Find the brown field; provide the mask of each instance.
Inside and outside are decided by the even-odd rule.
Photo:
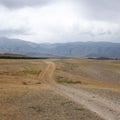
[[[120,120],[120,60],[99,60],[77,59],[68,59],[30,60],[7,60],[1,59],[0,62],[0,120],[105,120]]]

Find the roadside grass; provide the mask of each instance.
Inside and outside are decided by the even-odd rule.
[[[67,73],[74,75],[80,76],[85,78],[88,79],[111,83],[118,84],[120,83],[120,60],[97,60],[81,59],[62,59],[64,60],[60,60],[56,61],[56,73],[60,73],[61,71]]]
[[[8,84],[6,83],[18,84],[27,85],[40,84],[39,80],[38,82],[38,77],[39,75],[46,65],[45,64],[43,61],[44,60],[0,60],[0,81],[1,83],[5,83]]]
[[[82,84],[82,82],[80,81],[74,81],[70,79],[64,77],[58,76],[56,78],[56,82],[62,84],[66,84],[64,83],[69,84]]]
[[[31,74],[36,75],[40,73],[41,71],[42,70],[32,69],[26,69],[22,71],[24,74]]]

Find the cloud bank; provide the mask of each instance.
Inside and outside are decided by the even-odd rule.
[[[15,9],[29,6],[33,7],[36,6],[43,6],[52,2],[54,1],[52,0],[0,0],[0,4],[6,7],[10,8],[14,8]]]
[[[23,39],[30,41],[37,42],[52,42],[50,43],[59,42],[64,42],[85,41],[101,41],[120,42],[120,14],[119,16],[120,6],[119,8],[120,1],[118,0],[63,0],[10,0],[0,0],[0,36]]]

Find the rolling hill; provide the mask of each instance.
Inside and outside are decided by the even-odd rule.
[[[18,39],[0,38],[0,53],[12,53],[23,54],[28,56],[37,57],[71,57],[78,58],[95,57],[105,57],[116,58],[120,58],[120,43],[101,42],[82,42],[64,43],[46,44],[39,44]]]

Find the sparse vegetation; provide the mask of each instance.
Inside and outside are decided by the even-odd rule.
[[[36,75],[40,73],[41,71],[42,70],[30,69],[26,69],[22,71],[24,74],[31,74]]]
[[[68,98],[66,94],[62,94],[68,90],[68,93],[74,97],[78,96],[79,98],[79,92],[77,95],[77,92],[72,90],[77,88],[77,91],[79,91],[79,89],[88,91],[88,93],[95,94],[89,99],[97,99],[97,95],[99,95],[106,99],[109,98],[114,103],[119,105],[119,87],[114,86],[116,84],[119,86],[118,81],[120,80],[115,81],[119,76],[120,70],[119,59],[117,62],[113,60],[106,61],[102,60],[98,60],[78,59],[47,60],[46,65],[44,60],[6,60],[1,59],[0,62],[0,120],[9,120],[7,119],[15,120],[43,120],[51,119],[53,120],[58,119],[56,120],[61,120],[64,118],[67,120],[104,120],[94,113],[80,105],[74,102]],[[111,87],[109,81],[106,88],[106,85],[101,86],[97,80],[93,82],[91,76],[96,75],[97,78],[105,79],[106,75],[109,71],[112,76],[116,75],[115,76],[114,83]],[[51,85],[49,85],[49,80],[47,85],[47,79],[51,78],[56,76],[56,87],[58,87],[58,90]],[[50,61],[54,61],[57,69],[54,71],[50,70],[55,68],[51,65],[50,67],[48,63],[53,63]],[[39,79],[39,74],[43,72],[41,82]],[[66,89],[60,88],[57,86],[64,86]],[[100,77],[98,73],[94,74],[98,71],[102,76]],[[42,84],[44,80],[46,80],[46,84]],[[73,95],[74,92],[76,93],[76,96]],[[100,72],[103,70],[104,74]],[[111,75],[106,77],[110,78]],[[49,70],[46,72],[45,74],[45,70]],[[63,92],[59,92],[59,90],[62,91]],[[60,93],[61,94],[57,94],[57,92]]]
[[[30,107],[30,108],[34,109],[36,112],[40,112],[42,110],[42,106],[41,103],[33,103],[35,104]]]
[[[80,81],[76,81],[63,77],[57,77],[56,80],[56,82],[63,84],[65,83],[68,84],[82,84],[82,82]]]
[[[61,72],[59,71],[63,71],[65,73],[63,74],[68,73],[74,75],[80,76],[86,79],[96,80],[100,81],[104,81],[114,83],[120,83],[120,60],[97,60],[93,59],[95,60],[89,59],[64,59],[56,61],[57,67],[58,68],[56,73]]]

